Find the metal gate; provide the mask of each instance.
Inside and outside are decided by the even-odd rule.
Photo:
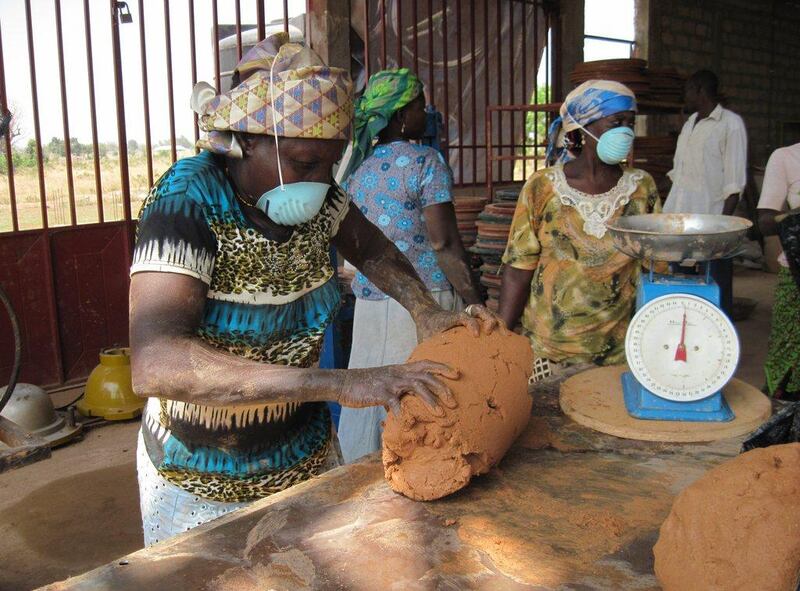
[[[178,158],[191,154],[198,135],[197,120],[188,110],[188,97],[197,78],[214,79],[218,88],[225,86],[226,72],[248,46],[274,30],[284,30],[296,37],[305,34],[310,21],[304,13],[327,3],[301,0],[128,0],[7,0],[0,5],[0,107],[14,111],[18,106],[7,98],[24,85],[29,139],[26,144],[10,133],[0,157],[0,282],[11,298],[24,332],[21,380],[51,387],[79,382],[94,368],[100,348],[128,343],[128,272],[138,207],[154,180]],[[489,106],[548,102],[553,93],[558,52],[547,55],[546,93],[540,93],[536,74],[546,47],[556,46],[558,2],[544,0],[351,0],[351,50],[359,85],[372,72],[385,67],[411,66],[425,82],[429,98],[444,115],[446,147],[457,185],[486,185],[486,113]],[[493,169],[494,183],[514,178],[514,154],[527,143],[525,115],[504,110],[492,131],[491,145],[508,156]],[[0,316],[0,385],[7,381],[13,353],[9,320]],[[92,141],[75,141],[76,129]],[[56,113],[57,132],[47,132]],[[153,129],[165,130],[160,139]]]

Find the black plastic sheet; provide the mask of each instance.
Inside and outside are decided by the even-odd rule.
[[[800,209],[794,209],[776,218],[778,229],[778,234],[791,271],[794,279],[800,290]]]
[[[796,442],[800,442],[800,402],[793,402],[787,404],[768,420],[758,428],[743,442],[742,453],[755,448],[769,447],[769,446]]]

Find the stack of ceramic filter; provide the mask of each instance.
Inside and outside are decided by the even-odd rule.
[[[590,79],[601,79],[618,81],[629,87],[636,95],[638,100],[646,100],[661,106],[679,107],[683,99],[684,77],[673,68],[648,68],[646,60],[636,59],[613,59],[578,63],[570,74],[570,81],[576,86]]]
[[[650,99],[660,102],[679,104],[683,102],[683,98],[685,79],[675,68],[654,68],[652,67],[647,69],[647,77],[650,83]]]
[[[471,196],[456,197],[454,204],[456,215],[459,234],[465,247],[468,248],[475,244],[477,236],[477,231],[476,222],[479,215],[488,201],[487,197]]]
[[[640,59],[611,59],[578,63],[570,74],[570,81],[576,86],[588,80],[614,80],[622,83],[629,87],[640,99],[650,94],[651,86],[646,71],[647,61]]]
[[[496,194],[496,201],[487,205],[478,217],[477,226],[477,239],[471,251],[481,256],[482,262],[480,269],[480,281],[487,291],[487,307],[493,310],[498,310],[501,281],[501,259],[506,247],[519,189],[499,189]]]
[[[476,241],[477,235],[477,229],[476,222],[479,215],[488,201],[487,197],[469,196],[463,197],[455,197],[454,203],[457,221],[458,230],[464,246],[469,252]],[[480,256],[471,251],[470,264],[473,274],[476,274],[482,262]]]

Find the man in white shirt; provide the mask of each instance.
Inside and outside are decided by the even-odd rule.
[[[795,400],[800,399],[800,292],[789,271],[785,254],[781,253],[778,260],[781,266],[775,291],[772,324],[768,352],[764,367],[769,393],[774,397]],[[766,169],[760,198],[758,203],[759,229],[763,235],[775,235],[778,231],[775,216],[786,208],[795,209],[800,207],[800,143],[775,150],[769,159]]]
[[[686,83],[685,102],[687,111],[693,113],[683,127],[678,140],[673,169],[668,173],[672,186],[663,209],[667,213],[733,214],[746,182],[747,138],[745,127],[740,116],[718,104],[718,79],[711,71],[701,70],[690,77]]]
[[[668,173],[672,186],[663,209],[664,213],[733,214],[746,183],[747,139],[745,127],[741,117],[719,104],[719,83],[715,74],[707,70],[699,70],[687,80],[685,91],[686,110],[693,113],[683,127],[678,140],[673,169]],[[713,262],[712,274],[720,286],[723,309],[730,313],[732,305],[732,263],[730,259]]]

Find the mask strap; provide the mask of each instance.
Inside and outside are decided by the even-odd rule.
[[[274,105],[275,99],[274,94],[273,73],[274,65],[276,60],[274,58],[270,68],[269,76],[270,80],[270,91],[271,111],[273,123],[274,137],[275,142],[279,176],[280,187],[283,192],[285,190],[284,185],[278,140],[277,129],[277,120]]]
[[[599,142],[599,138],[598,138],[582,125],[578,123],[569,111],[567,108],[567,114],[574,123],[596,141]]]

